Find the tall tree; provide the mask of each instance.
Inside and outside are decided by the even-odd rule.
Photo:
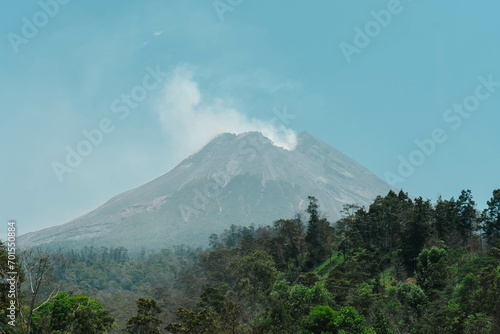
[[[401,191],[399,196],[391,190],[385,197],[378,196],[369,207],[367,225],[368,223],[369,237],[369,243],[365,246],[368,246],[381,249],[383,251],[391,251],[398,245],[399,241],[402,223],[404,219],[404,212],[407,206],[407,201],[410,200],[406,194]]]
[[[277,230],[279,234],[284,240],[283,247],[284,247],[285,259],[288,262],[293,261],[298,266],[298,258],[301,253],[304,252],[304,239],[303,234],[304,226],[299,216],[294,219],[289,219],[287,220],[281,219],[275,222],[274,225]]]
[[[459,212],[457,204],[453,197],[449,200],[443,200],[440,196],[435,206],[434,217],[434,225],[439,239],[443,240],[449,246],[455,249],[457,245],[454,244],[452,237],[456,233],[456,230],[459,225]]]
[[[128,333],[141,334],[158,334],[162,332],[158,327],[163,321],[157,317],[163,310],[157,305],[156,300],[140,297],[137,302],[138,311],[136,315],[128,320],[127,325],[127,329]]]
[[[263,251],[255,251],[240,259],[234,260],[229,267],[231,271],[237,278],[236,288],[240,293],[249,294],[252,302],[252,309],[255,317],[257,300],[261,298],[262,294],[266,292],[272,285],[278,274],[272,257]]]
[[[350,250],[357,247],[361,247],[364,243],[362,235],[363,228],[361,223],[367,212],[361,207],[356,205],[348,204],[350,205],[345,205],[341,213],[345,216],[338,221],[337,220],[337,225],[341,241],[339,245],[339,251],[341,251],[345,257],[349,254]]]
[[[23,332],[26,327],[26,333],[30,334],[32,327],[32,320],[34,312],[48,302],[58,291],[58,287],[49,288],[50,283],[56,279],[58,274],[65,268],[66,262],[61,252],[50,252],[36,248],[32,248],[21,253],[20,256],[21,263],[27,280],[28,290],[26,303],[30,304],[28,308],[23,307],[24,301],[19,295],[17,299],[21,319],[24,323]],[[39,300],[43,289],[49,289],[48,298],[39,303]]]
[[[409,270],[412,271],[416,268],[416,259],[423,247],[430,234],[431,228],[430,222],[433,215],[433,208],[429,200],[425,201],[420,197],[415,200],[414,208],[409,212],[410,215],[404,227],[403,234],[403,254]]]
[[[434,247],[430,249],[425,249],[419,254],[416,273],[417,284],[418,283],[426,294],[432,299],[437,295],[445,288],[449,278],[448,266],[446,265],[447,253],[445,250]]]
[[[309,267],[312,267],[327,257],[331,251],[331,245],[333,241],[333,228],[325,218],[320,218],[318,200],[312,196],[308,196],[309,204],[307,210],[309,217],[307,232],[305,240],[308,244],[309,258]]]
[[[484,235],[490,247],[500,247],[500,189],[498,189],[493,191],[493,195],[491,199],[487,202],[487,208],[483,211],[482,218]]]
[[[459,220],[458,223],[457,230],[461,236],[463,241],[465,242],[471,237],[473,232],[475,228],[476,220],[476,211],[475,206],[476,204],[473,198],[470,190],[462,190],[461,194],[457,201],[458,216]]]

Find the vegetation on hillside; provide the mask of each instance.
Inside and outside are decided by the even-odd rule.
[[[485,210],[479,213],[470,191],[463,191],[457,199],[439,200],[435,203],[419,198],[412,199],[405,192],[393,193],[378,198],[366,209],[351,205],[344,207],[344,218],[332,224],[321,214],[316,198],[310,197],[306,212],[293,218],[275,221],[271,226],[243,227],[233,226],[220,235],[211,235],[209,250],[193,249],[183,246],[157,252],[144,251],[135,258],[130,258],[125,247],[95,249],[91,247],[66,252],[52,259],[55,263],[51,268],[54,279],[42,285],[35,307],[21,302],[23,313],[34,307],[31,333],[257,333],[325,333],[500,333],[500,190],[495,190]],[[18,318],[14,329],[4,319],[0,326],[4,333],[21,333],[27,330],[25,319]],[[1,312],[5,312],[7,284],[2,280]],[[25,286],[23,299],[30,299],[29,287]],[[5,258],[6,250],[2,244],[0,257]],[[64,292],[53,293],[55,287]],[[2,261],[2,276],[6,272]]]

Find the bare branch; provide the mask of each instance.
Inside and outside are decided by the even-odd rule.
[[[54,289],[52,292],[51,292],[49,296],[46,300],[46,301],[42,303],[32,311],[34,312],[51,300],[52,297],[57,295],[60,291],[59,288]],[[57,293],[53,293],[56,291],[57,289]]]

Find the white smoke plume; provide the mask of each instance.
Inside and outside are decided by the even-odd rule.
[[[238,134],[251,131],[258,131],[268,138],[277,146],[290,150],[294,150],[297,143],[297,137],[295,132],[276,122],[267,122],[249,118],[237,110],[228,106],[222,99],[213,99],[213,101],[205,101],[196,83],[193,79],[193,72],[183,67],[178,67],[170,74],[165,87],[164,101],[156,108],[163,131],[175,142],[176,159],[182,159],[200,149],[216,136],[222,133],[233,133]]]

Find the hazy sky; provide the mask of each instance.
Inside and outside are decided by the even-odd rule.
[[[500,186],[500,37],[499,2],[407,0],[355,1],[292,1],[206,0],[96,1],[43,0],[39,1],[9,1],[0,13],[2,37],[0,47],[1,110],[0,121],[0,190],[0,237],[4,240],[8,219],[17,219],[20,234],[66,222],[101,205],[115,195],[138,186],[166,172],[220,132],[238,132],[263,129],[281,146],[293,147],[295,135],[306,130],[412,195],[430,198],[458,196],[461,189],[471,189],[480,208]]]

